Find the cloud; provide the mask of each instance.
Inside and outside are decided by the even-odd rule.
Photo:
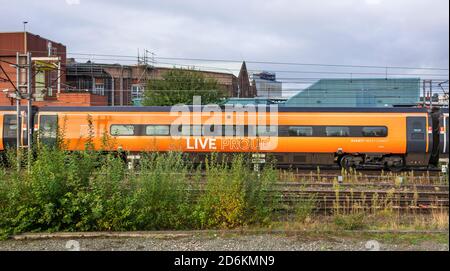
[[[70,52],[106,54],[137,55],[138,48],[151,50],[158,56],[292,62],[395,66],[422,66],[449,67],[449,17],[447,0],[411,1],[353,0],[291,1],[283,0],[261,1],[240,1],[236,0],[220,1],[195,0],[189,1],[176,0],[158,1],[136,0],[123,1],[113,0],[82,1],[76,0],[50,0],[32,1],[7,1],[9,11],[0,18],[0,31],[21,30],[21,20],[29,20],[27,28],[32,32],[65,44]],[[280,70],[294,67],[252,64],[249,69],[267,69]],[[237,65],[220,63],[210,64],[229,68]],[[0,0],[0,5],[6,4],[6,0]],[[130,57],[130,63],[136,60]],[[298,71],[304,67],[295,67]]]
[[[371,5],[377,5],[381,4],[382,1],[380,0],[365,0],[366,4]]]
[[[65,0],[68,5],[79,5],[81,3],[80,0]]]

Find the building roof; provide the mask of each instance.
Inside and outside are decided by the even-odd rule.
[[[63,44],[29,32],[0,32],[0,55],[5,56],[11,55],[15,55],[17,51],[24,51],[24,46],[23,42],[24,38],[24,33],[26,33],[28,42],[26,51],[28,51],[35,55],[38,54],[46,53],[47,42],[52,42],[53,46],[57,46],[65,49],[65,45]]]

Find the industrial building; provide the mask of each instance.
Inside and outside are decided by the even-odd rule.
[[[404,106],[413,106],[418,104],[420,100],[420,78],[370,78],[368,79],[321,79],[297,94],[288,99],[284,105],[289,107],[381,107]]]
[[[277,104],[284,107],[390,107],[415,106],[421,103],[420,94],[420,78],[398,78],[394,79],[376,78],[368,79],[321,79],[307,88],[288,99],[284,98],[267,98],[261,97],[253,98],[233,98],[229,99],[224,103],[231,105],[239,104],[243,105],[252,104]]]
[[[282,97],[282,82],[276,80],[276,74],[274,73],[263,71],[264,72],[254,73],[249,77],[252,83],[256,90],[256,96],[262,98],[278,98]]]

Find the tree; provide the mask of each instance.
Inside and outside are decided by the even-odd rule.
[[[146,106],[171,106],[177,104],[192,104],[193,96],[202,96],[202,104],[214,103],[218,103],[227,96],[219,87],[217,80],[205,77],[201,72],[193,70],[181,69],[173,68],[162,75],[162,79],[154,79],[148,81],[147,88],[144,93],[144,99],[142,104]]]

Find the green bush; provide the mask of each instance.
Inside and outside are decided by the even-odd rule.
[[[123,158],[123,154],[112,153],[102,154],[89,149],[79,152],[70,152],[43,145],[37,149],[29,171],[25,167],[19,172],[15,168],[16,155],[8,154],[10,161],[0,168],[0,233],[2,237],[23,232],[36,231],[103,231],[181,229],[231,228],[253,224],[264,224],[270,222],[272,214],[278,203],[277,198],[272,186],[277,179],[276,171],[270,166],[262,170],[260,176],[253,172],[245,156],[235,156],[230,163],[219,161],[214,154],[206,161],[204,172],[200,167],[195,167],[184,159],[182,152],[142,154],[137,170],[129,170]]]
[[[212,227],[229,228],[252,224],[262,224],[267,223],[276,204],[276,200],[273,196],[272,185],[276,178],[275,171],[269,166],[265,168],[260,177],[250,169],[250,165],[244,161],[247,161],[243,155],[238,155],[233,158],[230,166],[222,160],[218,160],[216,156],[212,155],[210,159],[206,161],[206,183],[204,192],[201,196],[195,212],[197,219],[200,223],[200,228],[208,228]]]
[[[308,218],[311,218],[316,207],[316,195],[311,195],[309,196],[304,198],[302,197],[295,206],[295,213],[296,217],[295,217],[297,221],[302,223],[306,222]]]
[[[136,200],[135,207],[137,209],[136,224],[137,228],[148,230],[171,229],[185,229],[192,226],[191,215],[190,187],[188,182],[187,167],[183,161],[181,153],[175,153],[161,154],[153,153],[148,155],[144,155],[140,162],[140,170],[138,176],[136,176],[136,186],[134,194]]]

